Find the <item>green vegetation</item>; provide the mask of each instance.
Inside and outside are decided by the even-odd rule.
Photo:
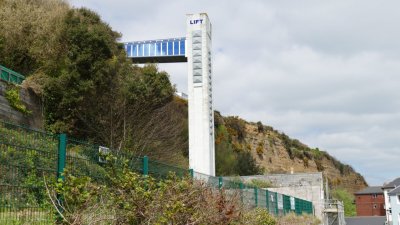
[[[218,176],[251,175],[263,173],[263,169],[257,165],[255,160],[250,152],[251,146],[243,140],[246,138],[245,121],[237,117],[222,117],[219,112],[215,111],[214,115],[216,123],[215,122],[216,166],[216,172]]]
[[[332,197],[343,202],[345,214],[346,217],[349,217],[356,216],[356,207],[354,203],[355,200],[353,195],[346,190],[341,188],[339,188],[332,191]]]
[[[31,111],[28,110],[21,100],[18,87],[13,85],[9,85],[8,88],[5,93],[5,97],[8,101],[11,107],[24,114],[27,115],[31,114]]]
[[[118,156],[107,154],[101,156],[104,161],[100,163],[98,158],[96,146],[68,137],[66,168],[63,175],[65,179],[55,180],[57,161],[58,136],[3,122],[0,126],[0,170],[6,172],[0,174],[0,222],[36,224],[41,220],[40,224],[52,224],[57,211],[60,219],[66,224],[87,224],[92,223],[95,217],[97,224],[164,224],[168,223],[179,224],[276,224],[276,219],[270,215],[266,209],[258,209],[250,210],[242,204],[242,196],[238,185],[226,179],[222,181],[223,187],[217,191],[218,184],[201,180],[193,180],[189,175],[188,170],[174,167],[152,161],[148,164],[150,175],[143,176],[141,172],[142,166],[142,159],[138,160],[122,152],[115,152]],[[248,187],[252,188],[269,186],[264,182],[253,181]],[[11,209],[3,212],[4,208]],[[56,199],[62,199],[61,203]],[[173,171],[166,175],[168,171]]]
[[[52,192],[53,199],[56,194],[63,196],[64,202],[58,207],[63,209],[62,217],[69,222],[73,221],[79,224],[86,224],[95,218],[102,224],[165,224],[169,223],[178,224],[242,224],[243,216],[247,211],[240,207],[240,198],[229,196],[224,191],[214,192],[202,182],[194,181],[189,178],[180,179],[171,174],[167,180],[158,180],[132,172],[126,164],[122,168],[113,164],[115,160],[109,154],[107,167],[109,181],[107,186],[99,185],[85,177],[76,177],[66,174],[66,181],[58,183],[57,187]],[[270,215],[266,215],[272,220]]]
[[[298,215],[295,214],[295,213],[291,213],[279,218],[277,224],[280,224],[284,225],[288,224],[303,225],[317,225],[321,224],[321,221],[320,221],[314,216],[306,214]]]
[[[257,179],[252,179],[250,183],[250,185],[261,189],[264,188],[269,188],[273,187],[273,184],[271,182],[263,180]]]
[[[22,73],[27,77],[24,86],[32,90],[44,101],[45,128],[52,132],[64,132],[78,138],[92,141],[113,148],[123,149],[140,154],[145,154],[167,161],[187,165],[187,160],[183,156],[187,150],[187,110],[182,110],[181,103],[173,97],[175,89],[169,80],[168,73],[158,70],[157,65],[133,66],[127,57],[122,44],[118,42],[120,34],[114,31],[93,11],[83,8],[71,8],[65,1],[57,0],[29,1],[23,0],[6,0],[0,2],[0,60],[5,66]],[[14,91],[9,93],[13,100],[16,95]]]

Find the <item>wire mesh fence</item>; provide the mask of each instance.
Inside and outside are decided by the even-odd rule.
[[[138,157],[128,152],[114,150],[71,138],[63,134],[57,135],[36,130],[6,122],[0,122],[0,224],[21,224],[14,221],[21,221],[26,224],[53,224],[55,220],[55,213],[52,206],[48,201],[46,193],[46,183],[54,183],[59,179],[63,179],[63,172],[67,171],[73,176],[88,176],[95,182],[106,184],[109,179],[106,172],[107,162],[106,158],[111,155],[117,166],[125,165],[132,171],[159,179],[165,179],[172,173],[179,177],[190,177],[203,182],[216,191],[222,189],[231,197],[240,199],[244,207],[252,208],[257,207],[266,208],[272,214],[278,216],[293,212],[297,214],[307,213],[312,215],[313,211],[312,202],[274,192],[243,183],[239,180],[233,180],[229,178],[210,176],[186,169],[151,160],[146,157]]]

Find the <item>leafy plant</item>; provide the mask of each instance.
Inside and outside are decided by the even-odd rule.
[[[346,190],[341,188],[337,188],[339,189],[334,189],[332,192],[332,197],[343,202],[344,206],[345,216],[347,217],[356,216],[356,207],[354,203],[354,195],[353,195]]]
[[[14,86],[10,88],[7,89],[5,93],[5,97],[8,101],[11,107],[12,107],[18,111],[26,115],[30,115],[32,112],[26,108],[26,107],[23,103],[20,97],[19,90],[19,88]]]

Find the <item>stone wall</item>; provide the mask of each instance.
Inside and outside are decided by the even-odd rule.
[[[25,125],[32,128],[39,129],[43,129],[43,113],[42,106],[40,98],[31,91],[27,89],[21,88],[20,91],[20,97],[22,101],[26,106],[29,111],[33,112],[29,115],[25,115],[11,107],[8,101],[5,97],[5,93],[9,84],[3,81],[0,81],[0,120],[15,123],[21,125]]]

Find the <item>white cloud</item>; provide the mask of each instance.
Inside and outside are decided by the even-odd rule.
[[[348,163],[364,175],[370,184],[378,185],[399,175],[400,167],[399,158],[400,93],[399,89],[400,79],[400,32],[398,28],[400,2],[394,0],[382,1],[365,0],[333,1],[306,0],[302,1],[266,1],[262,0],[242,1],[236,0],[208,1],[192,1],[176,0],[166,1],[144,0],[126,1],[87,0],[79,1],[75,0],[71,3],[76,6],[86,6],[100,13],[105,21],[115,29],[123,34],[123,41],[178,37],[185,35],[185,14],[193,12],[207,12],[213,24],[214,74],[214,96],[215,108],[224,114],[237,115],[249,120],[256,121],[260,120],[304,142],[310,146],[326,150],[340,160]],[[183,91],[187,89],[186,64],[170,64],[159,66],[170,73],[172,81]]]

